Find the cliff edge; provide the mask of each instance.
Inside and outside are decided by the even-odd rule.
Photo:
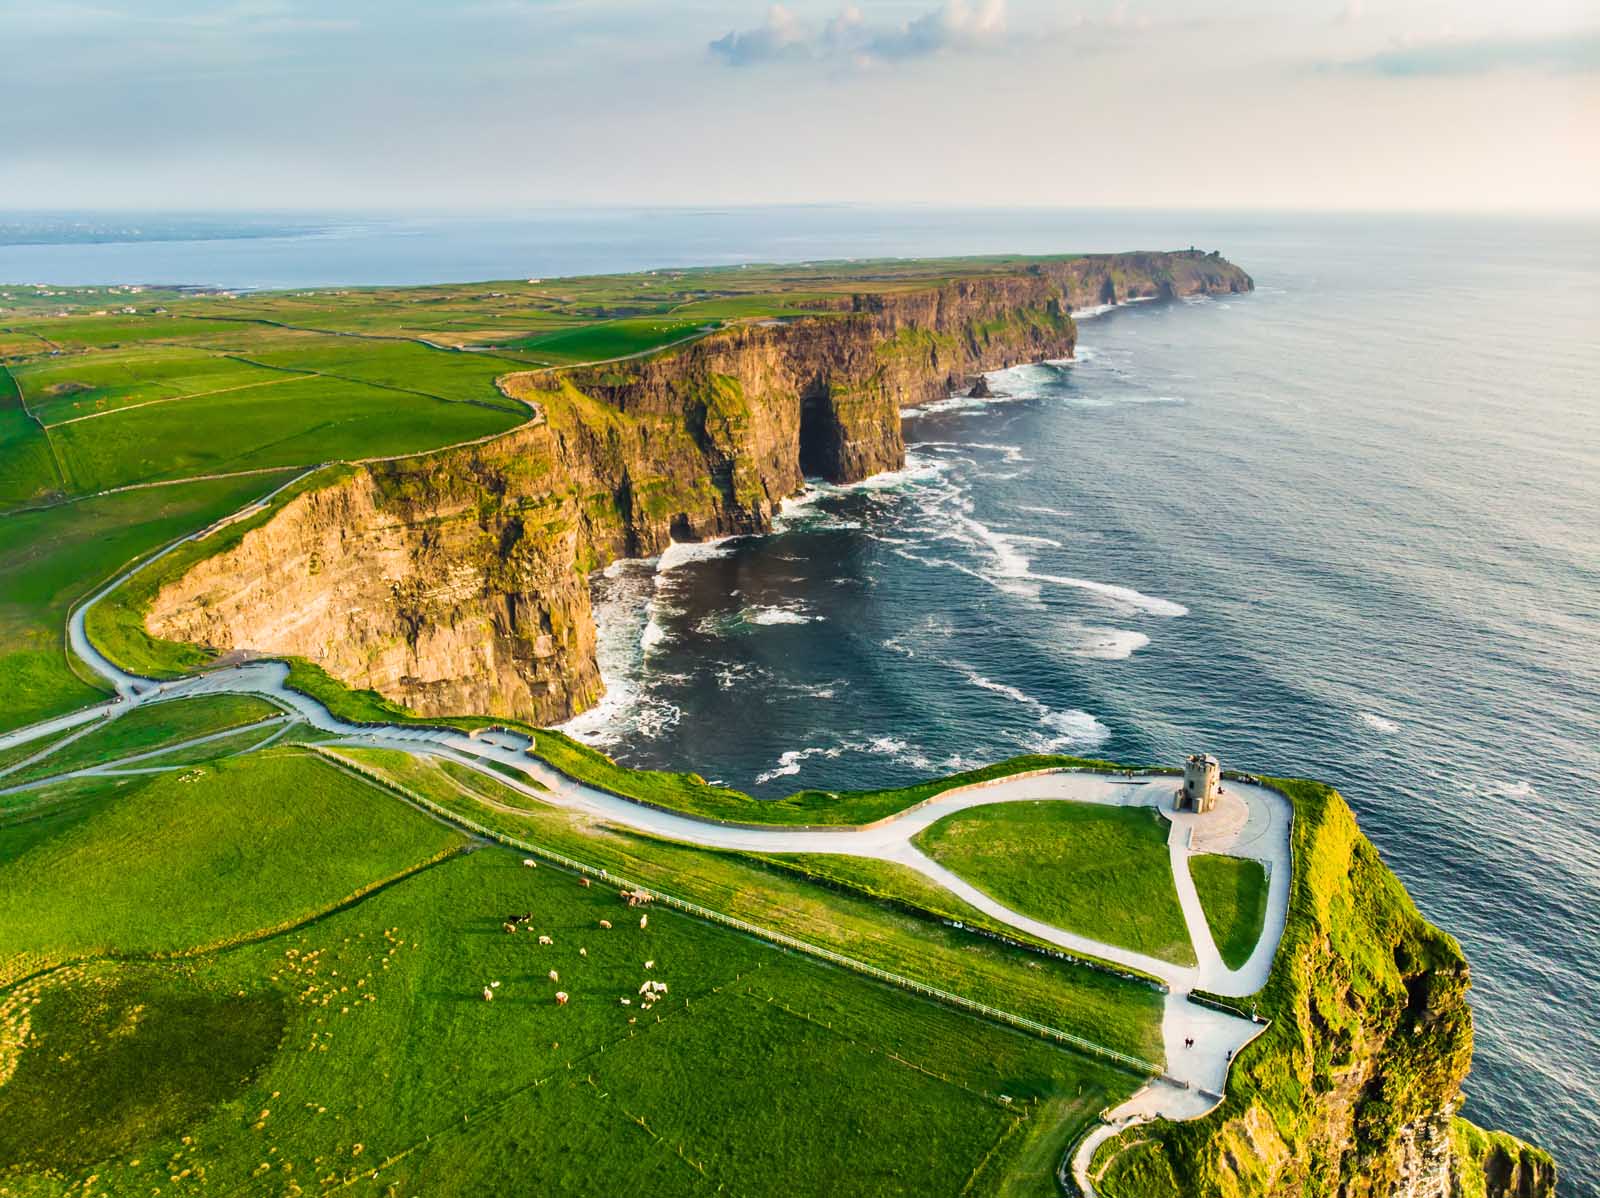
[[[1339,793],[1317,782],[1270,780],[1294,801],[1293,882],[1288,920],[1268,984],[1251,1000],[1242,1000],[1272,1022],[1264,1033],[1238,1053],[1222,1105],[1197,1121],[1135,1125],[1099,1147],[1090,1172],[1099,1198],[1154,1198],[1193,1193],[1228,1198],[1277,1195],[1295,1198],[1552,1198],[1557,1172],[1550,1156],[1504,1133],[1482,1131],[1456,1115],[1473,1053],[1468,964],[1455,940],[1428,922],[1356,824],[1355,817]]]
[[[801,490],[807,476],[848,483],[904,465],[900,409],[964,388],[980,372],[1074,353],[1073,308],[1134,299],[1239,292],[1253,287],[1248,275],[1219,257],[1191,251],[1040,260],[1013,271],[860,291],[823,316],[743,323],[656,356],[604,366],[511,374],[501,386],[534,406],[535,420],[488,442],[362,467],[347,478],[299,496],[237,544],[161,588],[144,616],[150,634],[220,653],[241,650],[306,657],[348,685],[373,689],[423,714],[478,713],[553,723],[591,706],[601,694],[587,576],[619,557],[653,556],[672,542],[767,531],[781,501]]]

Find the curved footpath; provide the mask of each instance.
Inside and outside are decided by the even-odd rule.
[[[1284,927],[1289,900],[1291,805],[1283,795],[1264,787],[1230,782],[1216,810],[1204,816],[1174,811],[1174,779],[1070,772],[1020,776],[951,790],[869,827],[810,829],[730,827],[632,802],[573,780],[529,754],[530,739],[503,729],[471,736],[450,730],[399,725],[359,726],[337,719],[317,700],[287,687],[288,667],[279,661],[250,662],[166,683],[127,674],[97,650],[86,633],[86,612],[151,558],[129,569],[72,611],[67,632],[72,651],[116,688],[117,699],[0,736],[0,749],[24,743],[153,701],[208,694],[241,693],[268,697],[329,736],[330,743],[441,756],[480,770],[542,802],[570,808],[661,838],[707,847],[767,853],[830,853],[872,858],[910,867],[991,917],[1050,944],[1155,976],[1167,986],[1162,1025],[1167,1071],[1109,1114],[1075,1151],[1071,1165],[1080,1190],[1094,1194],[1088,1167],[1099,1144],[1131,1123],[1157,1118],[1190,1119],[1220,1102],[1232,1057],[1265,1026],[1188,1000],[1193,989],[1242,998],[1265,985]],[[917,834],[951,812],[997,803],[1043,799],[1157,808],[1168,821],[1172,874],[1198,964],[1183,966],[1067,931],[1016,912],[926,856],[912,842]],[[1266,925],[1251,957],[1237,970],[1228,970],[1216,948],[1189,871],[1189,856],[1199,852],[1230,852],[1262,861],[1270,874]],[[509,764],[534,780],[524,785],[487,763]],[[157,557],[216,528],[217,524],[165,548]],[[221,523],[259,511],[264,499]]]

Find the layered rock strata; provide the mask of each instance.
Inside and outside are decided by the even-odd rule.
[[[620,556],[653,556],[671,543],[767,530],[781,500],[800,491],[807,476],[848,483],[904,465],[900,409],[964,388],[980,372],[1074,353],[1073,308],[1133,298],[1238,292],[1252,287],[1248,275],[1215,255],[1188,253],[1099,256],[1037,263],[933,286],[896,284],[839,300],[836,312],[796,320],[745,322],[659,356],[612,366],[509,376],[502,386],[535,406],[536,420],[491,441],[361,468],[332,485],[299,496],[235,547],[196,566],[157,595],[145,622],[153,634],[222,651],[243,650],[304,656],[352,686],[371,688],[424,714],[485,713],[553,723],[591,705],[601,694],[587,576]]]

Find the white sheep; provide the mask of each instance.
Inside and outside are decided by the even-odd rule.
[[[587,957],[587,951],[586,947],[580,947],[579,951],[580,957]]]
[[[536,868],[538,863],[532,858],[523,858],[522,865],[527,868]]]
[[[559,983],[559,976],[557,970],[551,969],[548,974],[549,980],[553,982]]]
[[[646,961],[643,966],[645,970],[652,970],[656,962],[652,959]]]
[[[494,997],[493,989],[486,987],[483,990],[483,999],[487,1002],[492,1001]]]
[[[641,929],[645,929],[648,924],[648,915],[641,915],[639,926]]]
[[[569,995],[565,992],[557,992],[555,996],[555,1000],[558,1006],[563,1006],[567,1005]]]
[[[538,944],[542,946],[549,946],[553,944],[553,939],[547,935],[540,935],[538,938]]]
[[[612,929],[612,922],[606,919],[600,919],[598,922],[600,928],[607,930]]]

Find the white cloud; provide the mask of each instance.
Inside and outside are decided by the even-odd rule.
[[[744,30],[733,30],[709,44],[710,51],[734,67],[790,59],[833,60],[865,65],[878,61],[902,61],[1000,45],[1007,31],[1005,0],[948,0],[941,6],[897,25],[873,24],[852,4],[819,26],[803,23],[781,5],[773,5],[763,25]]]

